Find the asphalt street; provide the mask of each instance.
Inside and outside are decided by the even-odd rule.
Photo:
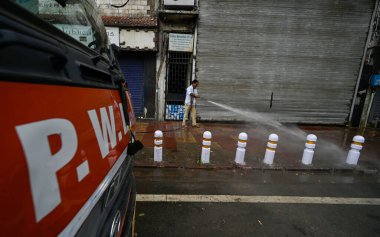
[[[138,198],[136,214],[136,231],[135,236],[287,236],[380,236],[380,177],[372,175],[361,175],[349,173],[306,173],[298,172],[239,170],[215,170],[135,168]],[[159,195],[167,197],[174,194],[175,199],[169,199],[161,200]],[[143,195],[148,195],[149,200],[142,200]],[[368,204],[366,200],[375,200]],[[240,201],[245,199],[249,202]]]

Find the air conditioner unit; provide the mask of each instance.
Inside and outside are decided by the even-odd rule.
[[[173,7],[194,7],[195,1],[196,0],[164,0],[164,6]]]

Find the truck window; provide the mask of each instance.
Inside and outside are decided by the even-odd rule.
[[[104,55],[103,49],[107,48],[107,38],[102,21],[94,8],[95,4],[88,2],[89,0],[81,1],[77,0],[59,1],[60,2],[66,2],[62,5],[54,0],[13,0],[18,4],[47,22],[53,25],[65,33],[86,46]]]

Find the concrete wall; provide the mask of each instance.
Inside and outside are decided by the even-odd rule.
[[[124,4],[127,0],[96,0],[97,4],[102,15],[115,16],[119,15],[124,16],[135,17],[144,16],[148,16],[153,14],[155,7],[155,5],[157,1],[153,0],[130,0],[127,5],[121,8],[115,8],[110,5],[120,5]]]

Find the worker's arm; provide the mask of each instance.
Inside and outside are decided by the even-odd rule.
[[[196,98],[200,98],[200,96],[196,94],[192,93],[190,93],[190,96]]]

